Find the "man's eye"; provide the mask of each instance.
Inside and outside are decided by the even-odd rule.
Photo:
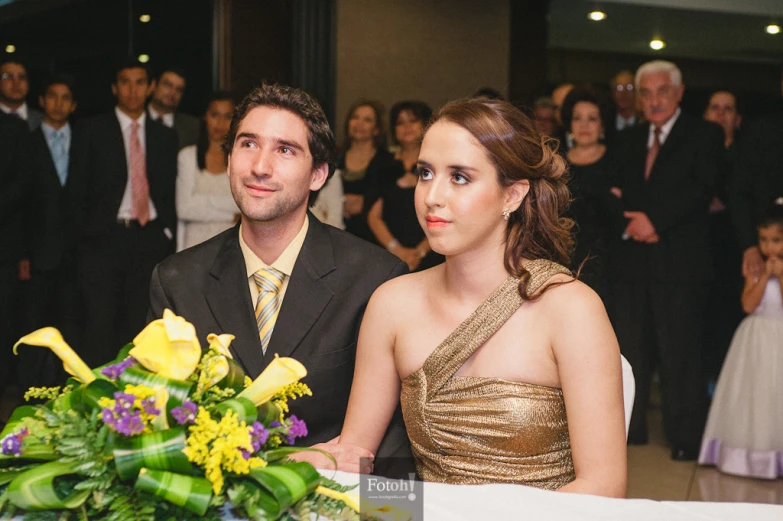
[[[287,147],[281,147],[280,150],[283,154],[292,154],[293,152],[293,150],[291,148]]]

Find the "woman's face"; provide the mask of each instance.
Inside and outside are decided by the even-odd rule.
[[[418,161],[419,179],[415,192],[415,206],[419,222],[426,234],[432,249],[444,255],[454,255],[478,249],[492,243],[500,244],[504,240],[507,223],[502,217],[503,210],[507,208],[513,211],[519,206],[521,199],[515,204],[508,203],[508,191],[501,188],[498,181],[498,174],[485,149],[467,130],[451,122],[441,121],[431,126],[424,137]]]
[[[372,140],[379,132],[377,120],[374,109],[370,106],[364,105],[356,108],[351,115],[349,119],[349,126],[348,130],[350,138],[355,141],[365,141]]]
[[[584,146],[594,145],[598,142],[603,131],[600,115],[599,107],[592,102],[579,102],[574,105],[571,126],[571,130],[574,141],[577,145]]]
[[[424,127],[422,121],[415,116],[410,110],[402,110],[399,114],[395,123],[395,136],[397,141],[402,145],[413,145],[421,142]]]
[[[208,136],[211,142],[222,141],[228,133],[232,117],[234,106],[232,102],[228,100],[217,100],[211,102],[207,108],[205,119]]]
[[[776,257],[783,259],[783,230],[778,224],[765,227],[761,227],[758,229],[759,235],[759,248],[762,254],[765,258]]]

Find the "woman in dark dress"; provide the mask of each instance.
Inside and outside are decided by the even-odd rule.
[[[424,126],[433,113],[430,107],[419,101],[404,101],[394,105],[390,117],[391,133],[394,143],[400,147],[394,162],[381,170],[378,176],[375,191],[371,196],[374,201],[368,214],[368,224],[378,243],[407,263],[411,271],[419,271],[443,262],[443,257],[430,249],[426,236],[419,223],[415,212],[414,201],[414,193],[418,178],[415,168],[420,149]]]
[[[367,213],[373,202],[370,195],[377,185],[377,177],[380,169],[393,162],[393,157],[386,148],[386,136],[383,119],[383,109],[379,102],[371,100],[360,100],[351,107],[345,122],[344,131],[345,138],[344,152],[337,157],[337,168],[342,181],[344,194],[344,215],[346,231],[370,242],[376,242],[367,222]]]
[[[572,269],[576,270],[581,266],[580,278],[602,297],[606,298],[606,272],[608,245],[615,227],[617,216],[621,215],[620,200],[611,193],[612,185],[606,146],[603,142],[608,115],[605,105],[595,93],[585,88],[574,88],[564,102],[562,111],[564,124],[573,141],[573,146],[566,154],[570,172],[570,187],[573,199],[568,215],[575,221],[575,248],[572,260]]]

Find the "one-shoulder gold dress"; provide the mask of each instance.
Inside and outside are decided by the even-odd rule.
[[[455,376],[456,372],[523,303],[518,291],[519,280],[510,277],[434,350],[421,369],[402,380],[401,405],[419,476],[422,480],[457,484],[514,483],[555,490],[575,479],[564,400],[561,389],[532,384],[513,382],[498,378]],[[532,296],[552,275],[570,272],[565,268],[548,260],[529,261],[525,266],[532,275],[526,292]],[[525,347],[521,338],[520,349]]]

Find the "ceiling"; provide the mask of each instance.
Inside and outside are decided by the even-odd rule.
[[[585,0],[550,0],[549,48],[626,53],[665,57],[676,57],[753,62],[783,62],[783,33],[769,36],[764,29],[770,23],[783,24],[783,0],[620,0],[596,2]],[[600,22],[590,21],[586,15],[596,7],[607,14],[606,19]],[[667,43],[664,49],[656,52],[649,48],[649,42],[656,37]],[[689,9],[669,7],[687,5]]]

